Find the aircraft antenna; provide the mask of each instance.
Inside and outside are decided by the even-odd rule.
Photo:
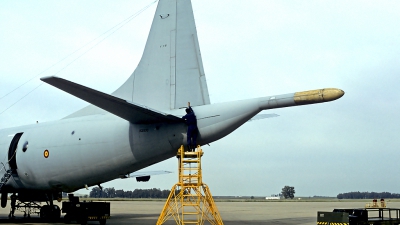
[[[38,77],[47,71],[64,61],[73,55],[77,53],[94,42],[98,41],[90,47],[85,51],[78,56],[54,74],[52,75],[56,75],[62,71],[69,66],[88,52],[90,51],[110,36],[120,29],[139,15],[146,10],[151,6],[159,0],[155,0],[141,9],[120,22],[101,34],[97,37],[83,45],[76,50],[66,56],[46,69],[39,73],[34,76],[4,95],[0,99],[0,100],[4,98],[20,88],[31,81]],[[7,108],[0,113],[0,115],[12,107],[23,99],[35,90],[39,88],[43,83],[38,85],[25,95],[16,101]],[[97,40],[102,37],[104,37],[100,40]]]

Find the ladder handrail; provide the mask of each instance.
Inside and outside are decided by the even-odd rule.
[[[3,162],[0,163],[4,166],[3,167],[0,171],[0,172],[4,169],[5,172],[3,176],[0,181],[0,192],[5,184],[6,186],[6,184],[12,176],[12,172],[11,168],[10,170],[7,170]]]

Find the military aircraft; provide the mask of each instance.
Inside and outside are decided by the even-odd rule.
[[[216,104],[211,105],[197,35],[192,8],[190,0],[159,0],[150,31],[140,63],[124,84],[111,94],[107,94],[58,77],[51,76],[41,78],[42,81],[90,103],[90,105],[57,121],[36,124],[0,130],[0,156],[3,160],[0,175],[2,179],[0,185],[2,207],[6,206],[8,193],[15,193],[20,202],[46,201],[53,207],[53,200],[59,197],[61,192],[73,192],[79,189],[96,185],[119,178],[129,177],[129,174],[175,156],[179,147],[186,144],[186,125],[181,118],[184,114],[184,109],[189,101],[197,118],[199,134],[197,141],[199,145],[204,145],[221,139],[264,110],[318,103],[336,100],[344,95],[343,90],[331,88],[262,97]],[[60,214],[59,208],[45,214]]]

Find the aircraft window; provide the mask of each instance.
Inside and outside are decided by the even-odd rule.
[[[71,135],[74,135],[75,131],[73,131],[72,130]]]
[[[27,152],[26,151],[28,148],[28,141],[26,141],[23,145],[23,149],[22,147],[23,152]]]

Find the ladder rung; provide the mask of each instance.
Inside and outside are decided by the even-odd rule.
[[[198,224],[198,221],[186,221],[186,220],[182,223],[185,224]]]
[[[196,155],[199,153],[197,152],[184,152],[184,155]]]
[[[193,204],[189,204],[184,202],[181,204],[184,206],[198,206],[198,204],[194,203],[196,204],[191,203]]]
[[[185,158],[199,158],[199,156],[195,153],[196,154],[190,153],[192,154],[186,154],[182,157]]]
[[[197,215],[200,213],[198,212],[183,212],[184,215]]]

